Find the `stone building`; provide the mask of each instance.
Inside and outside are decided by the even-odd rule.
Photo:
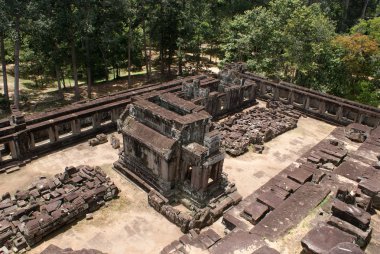
[[[228,183],[222,173],[223,168],[224,154],[220,149],[220,138],[218,132],[209,130],[212,116],[206,112],[202,106],[198,106],[171,93],[152,92],[143,96],[135,97],[121,117],[118,123],[118,129],[122,132],[124,141],[124,148],[119,160],[114,166],[128,175],[132,174],[150,187],[157,191],[170,201],[178,200],[184,198],[199,208],[205,207],[210,199],[222,193]]]

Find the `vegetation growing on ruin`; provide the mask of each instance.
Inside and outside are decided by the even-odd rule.
[[[0,38],[2,69],[2,84],[0,103],[6,108],[9,99],[16,105],[25,105],[30,96],[24,90],[41,92],[42,88],[54,94],[54,98],[63,101],[68,99],[63,94],[71,94],[73,100],[92,96],[99,81],[106,81],[126,75],[127,87],[132,87],[134,78],[144,76],[144,80],[153,80],[187,75],[200,70],[230,61],[246,61],[251,71],[371,105],[378,106],[380,101],[378,92],[380,73],[380,5],[378,0],[353,1],[349,0],[265,0],[257,1],[235,0],[214,0],[196,1],[174,0],[83,0],[0,0]]]

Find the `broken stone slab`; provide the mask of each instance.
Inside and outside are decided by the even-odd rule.
[[[254,201],[254,202],[245,207],[242,213],[241,212],[241,216],[245,218],[254,225],[258,223],[269,211],[269,207],[257,201]]]
[[[284,199],[278,196],[272,191],[268,191],[263,193],[257,197],[257,200],[263,204],[266,205],[272,210],[276,209],[284,200]]]
[[[292,193],[294,192],[302,186],[298,183],[288,178],[280,177],[279,177],[276,182],[275,184],[276,186],[281,188],[288,192]]]
[[[337,217],[352,224],[353,225],[363,230],[367,230],[369,226],[371,218],[371,215],[367,212],[362,209],[357,207],[353,205],[347,204],[341,201],[342,200],[335,199],[332,205],[332,214]]]
[[[369,242],[372,230],[371,228],[365,231],[353,225],[334,216],[331,216],[327,222],[327,224],[334,226],[345,232],[350,234],[356,237],[356,243],[361,247],[365,247],[368,243]]]
[[[295,170],[288,173],[288,178],[297,182],[300,184],[305,184],[303,183],[309,182],[311,181],[313,177],[313,173],[307,170],[300,168],[296,168]]]
[[[257,236],[241,230],[234,230],[219,241],[210,248],[209,251],[211,254],[232,253],[243,253],[250,249],[254,249],[259,246],[263,246],[264,242],[261,238]]]
[[[376,209],[380,209],[380,173],[378,174],[377,174],[373,177],[369,179],[364,180],[359,183],[359,189],[365,194],[371,197],[372,199],[372,206]]]
[[[237,218],[232,214],[230,212],[226,212],[223,216],[223,218],[222,222],[226,227],[228,229],[232,231],[232,230],[237,229],[248,230],[248,226],[242,221]]]
[[[352,243],[356,242],[354,236],[343,231],[333,226],[327,225],[322,223],[318,225],[306,234],[306,236],[301,240],[301,244],[306,253],[320,254],[324,254],[329,252],[333,248],[339,244],[347,242]]]

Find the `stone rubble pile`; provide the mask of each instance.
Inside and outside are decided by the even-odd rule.
[[[104,172],[98,167],[80,166],[78,167],[67,167],[63,173],[58,174],[51,178],[40,177],[38,181],[34,182],[24,190],[18,191],[13,195],[6,193],[0,198],[0,246],[4,246],[13,252],[19,252],[29,248],[39,242],[46,236],[52,232],[72,222],[85,217],[87,213],[90,213],[98,209],[108,201],[118,196],[119,190]]]
[[[106,143],[108,142],[108,138],[106,134],[100,134],[96,135],[96,137],[89,140],[88,141],[89,145],[91,146],[95,146]]]
[[[300,113],[293,109],[293,106],[283,104],[277,101],[269,101],[266,108],[256,107],[246,112],[238,113],[228,118],[224,121],[220,123],[214,123],[213,128],[220,131],[222,139],[222,145],[225,149],[227,153],[233,156],[238,156],[247,152],[250,145],[254,145],[254,150],[258,153],[262,153],[263,149],[264,149],[263,144],[280,135],[288,131],[297,127],[297,124],[300,117]]]

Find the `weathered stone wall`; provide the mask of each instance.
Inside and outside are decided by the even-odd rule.
[[[358,103],[315,91],[286,82],[275,82],[248,72],[245,72],[241,74],[241,77],[257,82],[257,97],[266,100],[278,100],[286,104],[291,104],[297,109],[313,117],[333,123],[345,126],[351,123],[357,123],[370,126],[371,127],[377,127],[380,122],[380,109]]]

